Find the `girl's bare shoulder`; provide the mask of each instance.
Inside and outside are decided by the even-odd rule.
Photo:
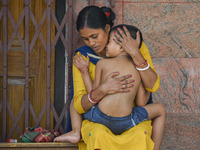
[[[99,64],[103,64],[113,61],[113,57],[112,59],[110,58],[105,58],[100,60],[96,63]]]
[[[114,60],[107,58],[103,59],[102,59],[97,62],[96,67],[97,67],[101,68],[106,66],[112,62]]]

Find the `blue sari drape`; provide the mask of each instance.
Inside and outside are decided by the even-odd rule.
[[[78,51],[79,52],[84,56],[86,57],[89,56],[90,60],[90,62],[96,65],[96,64],[100,59],[92,57],[91,57],[87,54],[91,54],[97,56],[99,55],[95,54],[91,48],[87,46],[84,46],[79,48],[75,51],[75,55]],[[72,130],[71,122],[70,111],[68,113],[67,122],[66,131],[65,131],[66,133]],[[71,73],[71,85],[70,100],[70,104],[71,102],[71,101],[74,95],[73,78],[73,73]],[[153,103],[152,98],[152,92],[150,95],[150,100],[149,98],[148,104]]]

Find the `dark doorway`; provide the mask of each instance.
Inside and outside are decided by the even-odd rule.
[[[57,43],[55,47],[55,74],[54,97],[54,106],[58,116],[60,116],[61,113],[63,109],[63,107],[65,103],[65,48],[60,38],[59,38]],[[66,12],[66,0],[57,0],[55,5],[55,14],[58,22],[60,25]],[[63,127],[65,127],[65,119],[63,119],[62,124]],[[62,31],[62,32],[65,37],[65,26]],[[54,128],[56,123],[54,118]],[[55,32],[56,35],[57,31],[57,29]]]

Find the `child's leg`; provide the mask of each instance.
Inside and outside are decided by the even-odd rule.
[[[165,123],[166,111],[163,105],[159,103],[152,103],[154,104],[149,104],[143,107],[147,110],[149,117],[148,119],[153,119],[152,127],[153,125],[152,134],[152,139],[154,142],[155,143],[154,150],[159,150],[161,145],[162,139],[163,136]]]
[[[72,143],[78,143],[80,141],[81,135],[81,131],[82,119],[83,121],[82,115],[79,114],[74,107],[74,99],[72,99],[70,106],[70,111],[71,121],[72,127],[72,131],[71,131],[60,136],[54,139],[54,142],[63,142],[68,141]]]

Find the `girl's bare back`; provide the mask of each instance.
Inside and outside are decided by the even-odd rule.
[[[118,93],[110,95],[105,96],[99,103],[98,105],[101,111],[106,114],[110,116],[117,117],[122,117],[127,116],[132,112],[132,108],[135,97],[139,86],[141,82],[140,76],[133,63],[129,58],[123,57],[117,57],[115,58],[109,59],[105,59],[101,60],[101,64],[103,69],[101,71],[101,84],[105,82],[108,75],[113,72],[118,71],[120,76],[131,74],[132,76],[131,80],[135,80],[134,84],[135,85],[130,88],[130,92],[122,93]]]

